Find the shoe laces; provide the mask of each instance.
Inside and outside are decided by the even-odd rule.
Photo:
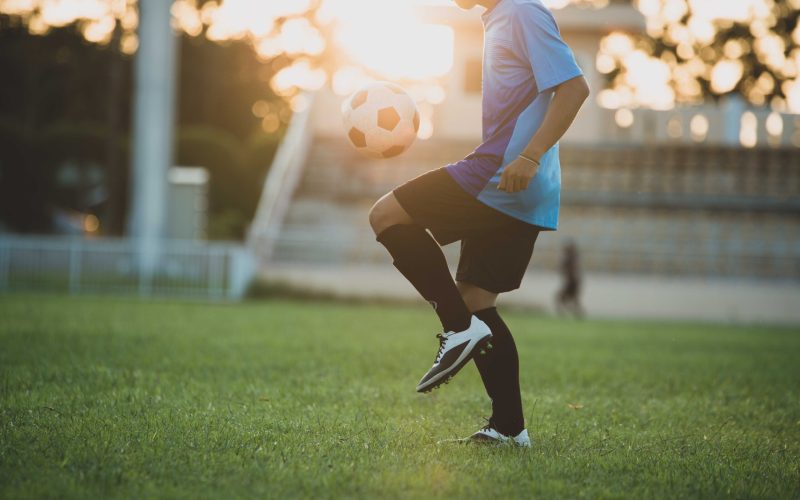
[[[436,355],[434,364],[438,363],[442,357],[447,339],[446,335],[442,333],[437,333],[436,337],[439,341],[439,347],[438,351]]]
[[[482,431],[494,430],[498,432],[494,423],[491,418],[482,417],[484,421],[485,420],[486,424],[479,430]]]

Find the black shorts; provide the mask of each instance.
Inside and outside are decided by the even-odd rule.
[[[460,240],[461,250],[456,277],[456,281],[469,283],[494,293],[502,293],[519,288],[531,258],[535,242],[541,228],[509,216],[479,201],[464,190],[443,167],[428,172],[408,181],[393,190],[395,198],[417,224],[428,229],[441,246]]]

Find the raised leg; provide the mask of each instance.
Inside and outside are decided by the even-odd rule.
[[[431,303],[442,324],[444,331],[460,332],[470,327],[471,315],[459,292],[451,275],[445,258],[439,245],[423,227],[414,223],[411,217],[398,202],[393,193],[389,193],[380,199],[372,208],[369,215],[369,220],[378,241],[386,247],[393,259],[393,264],[417,290],[423,298]]]

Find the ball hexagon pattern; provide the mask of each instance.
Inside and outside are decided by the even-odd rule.
[[[383,129],[390,131],[394,130],[399,123],[401,119],[399,114],[394,107],[389,107],[378,110],[378,126]]]
[[[351,144],[361,153],[372,158],[389,158],[399,155],[408,149],[416,138],[419,129],[420,119],[415,102],[403,88],[395,84],[387,82],[371,82],[354,93],[342,104],[342,109],[346,134]]]

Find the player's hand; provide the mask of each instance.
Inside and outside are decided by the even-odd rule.
[[[517,158],[506,166],[502,174],[498,187],[499,190],[503,190],[509,193],[513,193],[527,189],[530,182],[538,171],[539,165],[527,160],[521,158]]]

